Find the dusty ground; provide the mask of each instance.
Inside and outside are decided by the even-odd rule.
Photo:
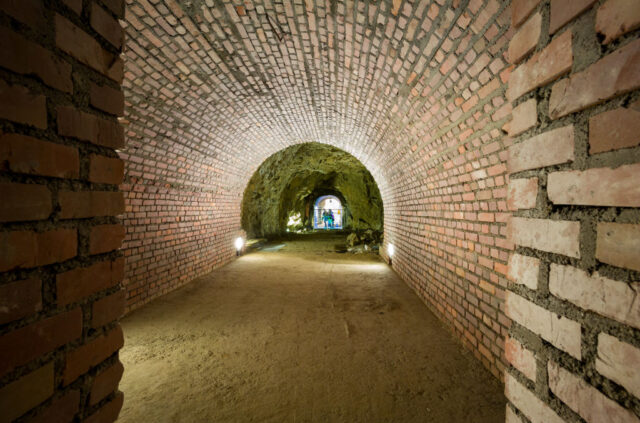
[[[132,313],[123,320],[125,344],[120,356],[126,370],[120,388],[125,394],[125,403],[118,422],[503,422],[505,401],[500,384],[459,346],[416,296],[378,256],[361,254],[356,255],[331,252],[340,239],[335,236],[316,235],[299,241],[275,242],[284,247],[270,251],[254,252]]]

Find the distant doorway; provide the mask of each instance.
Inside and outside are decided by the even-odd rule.
[[[314,208],[314,229],[342,229],[343,225],[343,207],[341,201],[336,196],[330,195],[326,195],[318,198],[315,203]]]

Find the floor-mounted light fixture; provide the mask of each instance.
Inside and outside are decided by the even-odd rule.
[[[392,266],[392,259],[395,252],[395,248],[393,244],[388,244],[387,249],[387,251],[389,259],[389,265]]]
[[[244,245],[244,241],[242,237],[237,237],[235,241],[236,255],[239,256],[242,250]]]

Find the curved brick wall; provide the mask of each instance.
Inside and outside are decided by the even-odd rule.
[[[385,240],[397,246],[393,267],[485,367],[506,383],[509,422],[598,421],[639,421],[640,324],[637,294],[640,271],[638,175],[639,29],[640,11],[635,0],[512,0],[357,1],[309,0],[264,1],[96,0],[7,0],[0,3],[0,259],[0,410],[0,421],[114,420],[123,401],[116,387],[123,370],[116,356],[123,339],[117,320],[123,310],[137,307],[233,259],[233,239],[240,234],[241,195],[252,174],[268,156],[296,143],[329,143],[357,157],[375,177],[384,202]]]

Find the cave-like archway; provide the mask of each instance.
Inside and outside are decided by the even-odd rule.
[[[370,229],[381,232],[383,221],[383,206],[379,189],[371,174],[360,161],[347,152],[326,144],[314,143],[304,143],[287,148],[267,158],[254,173],[245,190],[242,205],[242,226],[249,237],[275,236],[285,232],[306,229],[318,229],[318,221],[322,230],[326,227],[336,228],[339,219],[339,228],[357,231]],[[328,219],[322,220],[322,211],[316,216],[316,199],[323,197],[332,196],[340,206],[333,210],[333,223]]]

